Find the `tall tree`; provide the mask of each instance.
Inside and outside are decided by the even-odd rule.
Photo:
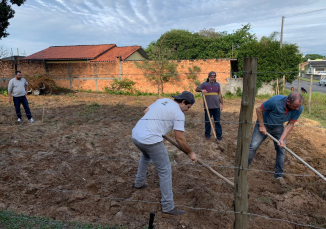
[[[278,78],[281,78],[285,72],[286,82],[293,82],[298,74],[298,64],[302,62],[302,57],[299,53],[298,46],[294,44],[283,44],[282,49],[280,47],[280,42],[276,40],[277,33],[273,32],[269,37],[262,37],[260,41],[255,40],[242,45],[239,50],[238,61],[240,71],[243,70],[243,61],[245,57],[258,57],[258,64],[257,69],[258,73],[257,78],[257,87],[260,87],[263,82],[269,82]],[[242,72],[237,75],[242,75]]]
[[[10,3],[8,3],[8,0],[0,0],[0,39],[7,37],[10,34],[6,32],[7,27],[10,25],[9,20],[10,19],[14,17],[15,12],[12,8],[12,5],[16,4],[17,6],[21,6],[27,0],[10,0]]]
[[[158,46],[163,38],[165,36],[165,40],[161,48],[166,48],[172,50],[171,54],[167,59],[198,59],[221,58],[227,58],[236,57],[237,53],[237,49],[243,44],[255,39],[255,35],[250,33],[251,26],[252,25],[248,24],[230,34],[224,31],[222,32],[216,32],[215,29],[204,29],[194,33],[190,32],[186,30],[178,30],[174,29],[163,34],[157,41],[150,44],[146,50],[149,54],[151,51],[151,46]]]

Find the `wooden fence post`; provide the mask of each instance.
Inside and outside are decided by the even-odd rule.
[[[301,69],[299,74],[298,81],[298,93],[300,93],[300,82],[302,75]]]
[[[234,229],[246,229],[248,225],[247,219],[249,215],[241,213],[247,213],[248,209],[248,198],[247,173],[248,161],[249,149],[251,137],[251,132],[253,111],[255,99],[256,90],[257,72],[257,62],[258,58],[249,57],[244,59],[243,91],[239,121],[238,135],[236,156],[235,163],[235,185],[234,192],[235,212],[235,216]]]
[[[313,74],[311,74],[310,84],[309,97],[309,114],[311,114],[311,102],[312,90],[313,78]]]

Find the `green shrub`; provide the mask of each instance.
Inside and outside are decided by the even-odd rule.
[[[4,95],[5,96],[9,95],[8,94],[8,92],[6,88],[4,88],[0,87],[0,94]]]

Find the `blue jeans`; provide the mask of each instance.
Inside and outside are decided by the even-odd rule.
[[[132,139],[133,143],[139,148],[142,153],[141,159],[140,159],[137,173],[135,181],[135,187],[141,187],[145,182],[147,171],[148,166],[151,160],[152,160],[157,170],[159,178],[159,181],[162,199],[161,198],[162,210],[163,212],[167,212],[174,209],[175,205],[174,206],[172,187],[172,172],[168,152],[163,143],[161,142],[149,145],[140,143],[136,139]]]
[[[222,138],[222,128],[220,124],[220,108],[216,108],[214,109],[209,109],[210,116],[213,117],[215,124],[215,129],[218,140]],[[205,113],[205,135],[208,139],[211,135],[211,127],[208,116],[207,111],[208,110],[204,109]]]
[[[23,96],[19,97],[13,97],[13,100],[14,104],[17,117],[17,118],[21,118],[22,117],[20,107],[21,103],[23,105],[26,115],[28,119],[31,119],[32,117],[29,107],[28,102],[26,96]]]
[[[259,124],[257,120],[253,133],[252,138],[250,145],[249,155],[248,162],[248,167],[249,167],[253,160],[253,158],[257,150],[264,140],[268,137],[267,135],[263,135],[259,130]],[[274,145],[276,152],[276,158],[275,167],[274,166],[275,173],[274,174],[275,178],[279,178],[283,176],[283,170],[284,162],[285,150],[278,146],[276,142],[274,140]],[[268,133],[270,134],[278,140],[279,140],[284,130],[284,128],[283,124],[281,125],[277,125],[271,126],[265,125]],[[286,142],[285,139],[284,142]]]

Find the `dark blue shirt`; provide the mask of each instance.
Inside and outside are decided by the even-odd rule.
[[[303,110],[303,106],[301,105],[298,110],[288,110],[286,106],[287,98],[287,96],[280,95],[276,95],[271,98],[262,104],[261,107],[263,109],[263,113],[264,123],[268,125],[269,124],[275,125],[275,124],[279,125],[283,124],[283,123],[291,120],[293,121],[297,121],[301,114]]]

